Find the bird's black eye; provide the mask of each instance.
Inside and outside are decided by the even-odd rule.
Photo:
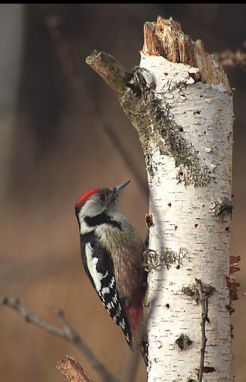
[[[104,202],[105,200],[105,195],[103,194],[102,193],[99,197],[100,201]]]

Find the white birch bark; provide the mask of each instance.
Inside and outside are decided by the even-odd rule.
[[[232,381],[230,315],[227,307],[230,303],[226,279],[229,273],[229,263],[230,215],[220,219],[216,214],[216,209],[223,198],[231,199],[232,133],[233,120],[232,95],[221,85],[211,85],[193,81],[189,74],[190,66],[171,62],[160,56],[146,56],[142,54],[140,67],[147,69],[154,75],[156,83],[155,95],[162,101],[163,110],[169,109],[168,116],[178,128],[180,134],[185,140],[194,158],[198,159],[201,174],[197,176],[195,167],[191,176],[185,167],[175,166],[175,157],[160,153],[160,143],[150,138],[152,158],[147,164],[150,195],[150,212],[153,217],[153,224],[150,228],[150,239],[149,248],[166,257],[166,264],[151,270],[148,277],[149,291],[148,299],[150,303],[158,292],[158,299],[148,327],[149,353],[148,381],[179,382],[198,381],[202,342],[201,335],[201,305],[185,294],[182,289],[196,284],[196,278],[216,289],[208,301],[208,313],[209,321],[206,325],[206,334],[207,340],[204,366],[214,368],[213,372],[203,374],[203,381]],[[180,350],[175,341],[183,334],[187,335],[193,343],[185,350]],[[206,181],[200,181],[202,175]]]

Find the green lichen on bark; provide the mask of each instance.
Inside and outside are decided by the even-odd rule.
[[[215,201],[213,211],[214,209],[214,214],[220,221],[224,221],[224,218],[228,216],[229,214],[231,217],[233,209],[232,202],[228,197],[224,197],[220,199]]]
[[[105,81],[117,94],[121,105],[125,113],[130,119],[138,133],[145,157],[147,168],[150,177],[154,176],[160,165],[153,160],[154,150],[158,150],[161,155],[166,155],[172,157],[175,162],[175,166],[180,168],[177,177],[178,182],[183,182],[186,184],[192,184],[196,187],[201,187],[209,184],[212,178],[208,166],[200,164],[199,158],[194,147],[182,136],[180,127],[174,122],[174,118],[169,109],[168,103],[158,99],[155,93],[155,80],[151,73],[147,70],[142,68],[136,67],[129,73],[109,53],[93,51],[91,55],[87,57],[86,61]]]
[[[174,121],[168,105],[156,97],[152,86],[149,85],[145,79],[147,70],[135,69],[128,87],[125,93],[119,97],[120,103],[125,113],[131,120],[138,133],[143,149],[146,160],[147,168],[150,176],[154,175],[156,170],[152,155],[153,155],[153,148],[157,148],[161,155],[165,155],[173,157],[176,167],[183,168],[178,174],[178,181],[187,184],[192,184],[196,187],[201,187],[207,185],[211,180],[210,171],[206,165],[201,165],[195,149],[182,135],[180,131],[180,127]]]
[[[163,256],[163,260],[168,270],[170,267],[170,266],[176,263],[176,261],[179,261],[179,257],[176,252],[168,248],[164,250],[162,256]]]
[[[168,270],[172,265],[176,265],[178,269],[182,263],[183,259],[187,256],[187,250],[183,248],[180,248],[179,253],[174,251],[169,248],[166,248],[160,252],[158,252],[154,250],[149,249],[145,251],[143,255],[144,259],[144,266],[147,271],[149,271],[158,267],[161,266],[165,265]]]
[[[197,304],[200,302],[200,297],[199,292],[196,285],[195,284],[190,286],[184,287],[180,290],[186,295],[193,299]]]
[[[183,293],[188,296],[192,299],[198,304],[201,302],[201,298],[197,284],[198,283],[192,285],[184,287],[181,289],[182,293]],[[211,297],[213,294],[215,290],[216,289],[212,286],[208,284],[202,283],[202,288],[203,292],[206,297]],[[201,281],[197,279],[197,282],[199,282]]]
[[[186,350],[192,345],[193,341],[185,334],[181,334],[175,342],[178,346],[181,351]]]

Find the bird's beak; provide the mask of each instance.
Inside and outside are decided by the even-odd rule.
[[[113,191],[118,194],[119,193],[130,183],[130,180],[129,180],[127,181],[126,181],[114,187],[113,186]]]

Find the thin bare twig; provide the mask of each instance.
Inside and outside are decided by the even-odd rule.
[[[204,293],[203,286],[201,280],[197,279],[196,280],[198,287],[202,309],[201,330],[201,355],[200,360],[199,377],[198,382],[202,382],[203,376],[204,367],[205,353],[206,345],[207,341],[206,332],[206,323],[208,320],[208,296]]]
[[[35,315],[31,312],[22,304],[18,298],[0,297],[0,304],[7,306],[14,310],[22,316],[27,322],[32,324],[44,330],[45,331],[62,338],[74,344],[87,359],[95,370],[97,371],[105,382],[117,382],[117,380],[105,367],[97,358],[91,350],[84,342],[78,334],[65,319],[64,315],[62,311],[57,309],[54,312],[57,318],[62,322],[63,326],[61,328],[51,324],[47,321]]]
[[[64,376],[69,380],[67,381],[76,382],[92,382],[91,378],[89,377],[78,362],[77,360],[70,356],[65,356],[65,357],[57,362],[57,368],[62,374]]]

